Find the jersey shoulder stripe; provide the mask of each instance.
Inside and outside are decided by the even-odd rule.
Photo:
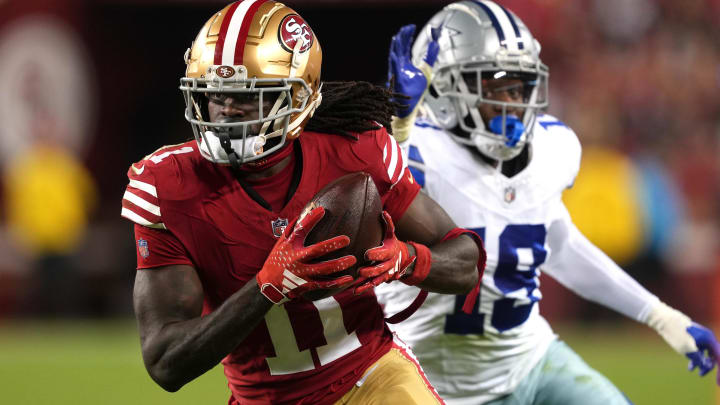
[[[384,139],[385,144],[383,148],[383,161],[387,170],[387,174],[391,184],[392,184],[391,188],[401,180],[407,166],[407,162],[403,159],[402,152],[400,147],[393,137],[388,135],[384,130],[385,134]]]
[[[157,186],[157,171],[163,172],[160,165],[179,155],[189,154],[195,151],[194,140],[183,144],[164,146],[144,158],[140,161],[131,165],[127,173],[129,181],[122,199],[121,216],[140,225],[156,229],[166,229],[162,216]]]
[[[161,229],[165,229],[165,225],[162,221],[162,217],[156,190],[155,186],[146,182],[131,178],[122,199],[122,205],[121,216],[126,218],[138,224],[152,228]]]
[[[536,133],[538,148],[545,150],[548,157],[549,166],[557,167],[558,179],[563,178],[564,188],[572,187],[575,178],[579,170],[582,151],[582,147],[578,138],[574,131],[568,126],[557,118],[548,114],[539,115],[537,122]]]
[[[436,125],[425,117],[418,117],[415,122],[414,124],[416,127],[423,128],[430,128],[438,130],[442,129],[440,127]]]
[[[564,122],[553,116],[549,114],[542,114],[537,117],[537,123],[545,129],[547,129],[554,126],[563,127],[570,129]]]

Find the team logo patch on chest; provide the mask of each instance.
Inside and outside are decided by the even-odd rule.
[[[143,259],[147,259],[149,257],[150,253],[147,240],[142,239],[138,239],[137,243],[138,251],[138,252]]]
[[[288,219],[286,218],[278,218],[276,219],[271,221],[272,230],[273,234],[277,239],[281,236],[288,225]]]

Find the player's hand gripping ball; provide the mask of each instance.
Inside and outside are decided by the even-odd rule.
[[[363,267],[358,270],[359,275],[369,280],[355,289],[355,294],[360,294],[373,288],[383,283],[399,279],[406,274],[408,268],[415,260],[417,256],[410,256],[409,251],[405,243],[397,239],[393,222],[390,216],[387,212],[383,211],[382,216],[385,223],[385,235],[381,245],[368,250],[365,254],[366,259],[375,263],[372,265]]]
[[[347,275],[327,280],[319,280],[318,277],[335,273],[346,269],[356,264],[356,258],[350,255],[346,255],[336,259],[315,263],[311,260],[347,246],[351,241],[346,235],[339,235],[305,247],[305,241],[308,234],[324,216],[325,210],[321,205],[303,213],[287,236],[287,231],[280,237],[271,251],[262,268],[255,278],[262,294],[275,304],[281,304],[289,300],[296,298],[304,293],[320,289],[339,289],[349,286],[354,280],[353,276]]]
[[[356,258],[356,264],[338,272],[319,276],[315,279],[326,280],[348,275],[362,284],[363,279],[358,279],[358,267],[370,264],[364,253],[369,249],[378,246],[383,239],[382,202],[374,182],[368,174],[361,172],[357,172],[340,177],[327,185],[317,193],[308,205],[306,210],[319,206],[324,208],[326,214],[305,239],[307,245],[341,235],[346,235],[350,241],[345,247],[318,257],[315,261],[335,259],[343,256],[350,255]],[[303,294],[306,299],[315,300],[335,295],[348,287],[344,284],[341,288],[319,289]]]

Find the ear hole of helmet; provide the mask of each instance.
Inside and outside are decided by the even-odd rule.
[[[455,80],[451,71],[449,70],[441,70],[436,72],[434,76],[430,87],[432,88],[435,93],[435,98],[445,93],[449,92],[453,90],[455,86]]]
[[[439,95],[434,84],[431,84],[429,87],[428,91],[430,95],[434,98],[440,97],[439,96]]]

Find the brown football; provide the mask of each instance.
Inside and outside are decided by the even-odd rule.
[[[341,177],[328,184],[314,196],[310,203],[305,207],[322,206],[325,210],[325,215],[317,225],[309,233],[305,241],[306,246],[340,235],[347,235],[350,239],[350,243],[346,247],[313,260],[317,262],[337,258],[347,255],[354,255],[357,260],[356,264],[348,269],[331,275],[317,278],[332,279],[348,274],[356,278],[358,268],[366,264],[364,257],[366,250],[380,245],[383,237],[382,202],[373,180],[366,172],[356,172]],[[328,297],[341,291],[341,289],[332,289],[328,290],[316,290],[303,294],[306,299],[315,300]]]

